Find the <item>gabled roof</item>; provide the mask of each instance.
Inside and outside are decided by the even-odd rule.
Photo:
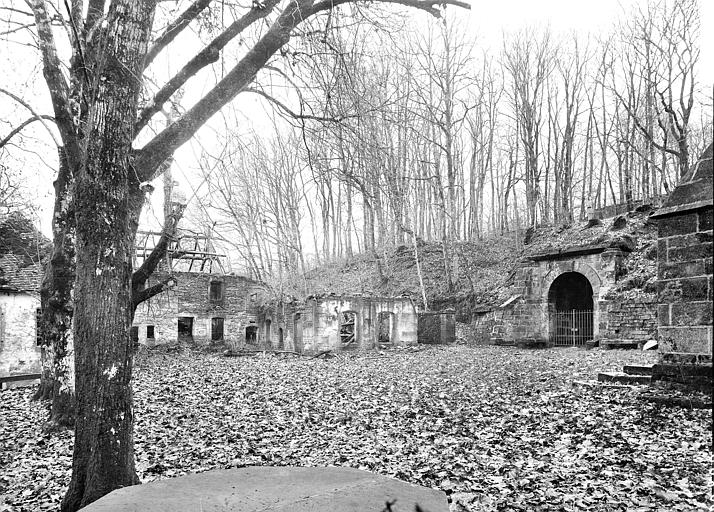
[[[13,212],[0,221],[0,291],[38,293],[43,273],[43,266],[42,261],[49,251],[50,243],[34,226],[28,219],[18,212]]]
[[[677,186],[672,192],[660,209],[656,211],[653,217],[660,217],[689,211],[713,205],[713,176],[712,157],[714,144],[710,144]]]

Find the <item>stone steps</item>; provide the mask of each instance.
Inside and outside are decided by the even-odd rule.
[[[631,375],[645,375],[652,376],[654,364],[645,364],[641,365],[635,364],[625,365],[624,364],[623,369],[624,373]]]
[[[651,375],[646,375],[630,374],[623,372],[612,371],[608,372],[598,372],[598,382],[611,382],[631,385],[638,384],[643,385],[650,384],[652,379]]]
[[[639,349],[639,342],[629,339],[602,339],[599,343],[600,347],[605,350],[620,349]]]

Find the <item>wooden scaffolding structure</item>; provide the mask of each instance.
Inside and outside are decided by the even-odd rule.
[[[173,240],[169,242],[166,255],[160,266],[171,271],[195,272],[204,273],[225,273],[224,262],[226,255],[216,252],[215,248],[209,235],[184,232],[179,232]],[[152,252],[160,240],[162,233],[158,231],[139,230],[137,233],[134,265],[137,269]]]

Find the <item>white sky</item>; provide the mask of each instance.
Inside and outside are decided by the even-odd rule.
[[[640,0],[599,0],[595,1],[569,0],[472,0],[472,9],[466,15],[477,41],[477,52],[486,47],[500,52],[504,32],[517,31],[520,27],[550,25],[555,36],[575,31],[583,35],[589,32],[594,35],[607,33],[622,13],[630,10]],[[22,50],[17,45],[10,47],[0,39],[0,65],[6,71],[0,75],[0,87],[18,92],[40,112],[51,113],[48,97],[37,62],[29,63],[17,53]],[[701,54],[699,70],[699,81],[711,90],[714,79],[714,0],[700,0],[701,20]],[[40,205],[39,219],[41,230],[49,235],[52,203],[52,170],[40,163],[38,157],[24,156],[26,162],[36,162],[29,167],[37,167],[28,174],[28,182],[35,191]],[[192,164],[199,149],[196,144],[187,144],[177,152],[177,163],[174,173],[174,178],[182,181],[182,174],[192,174]],[[247,114],[261,125],[258,101],[252,97],[240,100]],[[9,124],[2,122],[2,117],[7,115],[7,104],[10,100],[5,96],[0,96],[0,138],[10,130]],[[189,83],[193,94],[209,87],[208,81],[195,80]],[[49,140],[41,127],[36,123],[27,135]],[[50,161],[55,160],[53,147],[48,143],[44,156]],[[26,118],[26,112],[20,107],[9,109],[21,116],[21,120]],[[203,128],[201,135],[210,140],[211,127]],[[0,0],[0,5],[12,5],[14,0]],[[29,77],[34,77],[38,83],[27,84]],[[180,63],[170,66],[175,69]]]

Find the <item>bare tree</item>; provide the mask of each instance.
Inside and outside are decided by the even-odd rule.
[[[156,178],[164,162],[217,112],[245,88],[276,53],[290,41],[293,30],[306,19],[333,10],[348,1],[289,0],[280,5],[277,0],[254,4],[241,14],[142,106],[143,74],[154,56],[166,51],[172,40],[210,4],[210,0],[197,0],[152,41],[152,31],[158,3],[150,0],[130,1],[76,0],[65,4],[67,11],[63,15],[72,51],[70,63],[60,63],[49,7],[45,0],[27,0],[34,15],[46,81],[65,157],[76,240],[75,296],[73,316],[77,406],[72,479],[62,510],[76,510],[116,488],[137,483],[133,449],[133,420],[131,383],[133,346],[129,334],[138,284],[131,266],[135,237],[144,196],[141,184]],[[218,59],[223,48],[258,20],[266,19],[269,26],[214,86],[174,122],[137,148],[135,139],[172,95],[200,70]],[[393,2],[440,14],[432,2],[423,0],[400,0]],[[445,3],[469,7],[466,3],[450,0]],[[63,72],[63,64],[68,70],[68,80]]]

